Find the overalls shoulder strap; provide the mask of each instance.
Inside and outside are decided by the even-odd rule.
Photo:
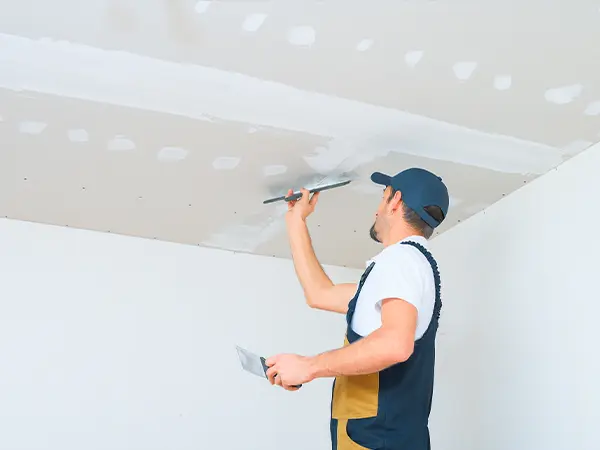
[[[350,325],[356,306],[358,298],[367,278],[375,265],[375,261],[372,261],[363,273],[359,281],[357,289],[354,296],[350,301],[348,305],[348,310],[346,316],[348,326]]]
[[[438,265],[432,254],[422,245],[413,241],[404,241],[400,243],[404,245],[409,245],[419,250],[428,261],[432,269],[434,278],[435,288],[435,303],[430,328],[433,322],[439,320],[440,315],[442,306],[441,295],[441,279],[439,271]]]

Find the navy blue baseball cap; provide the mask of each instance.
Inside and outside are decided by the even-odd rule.
[[[430,226],[435,229],[443,220],[438,222],[435,218],[428,214],[424,208],[428,206],[437,206],[442,210],[444,219],[446,217],[449,206],[449,194],[446,186],[440,177],[424,169],[418,168],[410,168],[391,176],[379,172],[375,172],[371,175],[371,179],[374,183],[386,186],[390,186],[395,190],[401,191],[402,197],[402,201]]]

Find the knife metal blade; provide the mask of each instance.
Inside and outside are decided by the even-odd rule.
[[[243,369],[249,372],[262,378],[267,378],[266,372],[268,368],[266,365],[265,359],[239,346],[236,346],[237,352]]]

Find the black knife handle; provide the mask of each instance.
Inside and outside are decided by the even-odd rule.
[[[264,372],[266,377],[268,375],[266,373],[269,368],[266,364],[266,360],[264,357],[260,357]],[[302,384],[298,385],[292,385],[291,387],[295,388],[299,388],[298,389],[302,387]]]

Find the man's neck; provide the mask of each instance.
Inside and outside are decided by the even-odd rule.
[[[403,227],[399,227],[395,229],[390,230],[388,238],[383,241],[384,249],[399,242],[411,236],[419,235],[413,230],[414,229],[404,226]]]

